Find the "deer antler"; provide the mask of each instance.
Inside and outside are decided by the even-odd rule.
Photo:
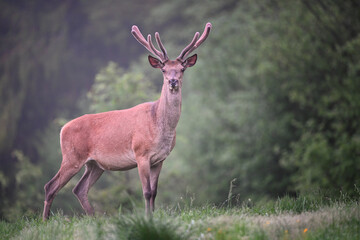
[[[209,34],[212,27],[212,24],[208,22],[206,25],[204,30],[200,38],[199,37],[199,32],[196,32],[193,39],[189,45],[185,47],[177,58],[178,60],[183,61],[185,60],[186,56],[196,49],[198,47],[205,41]]]
[[[164,62],[168,60],[170,58],[168,58],[166,50],[161,41],[159,33],[157,31],[155,34],[156,41],[158,45],[162,52],[161,52],[155,48],[152,42],[150,33],[147,37],[147,41],[144,37],[137,26],[135,24],[133,27],[132,25],[132,30],[131,32],[132,34],[138,42],[144,46],[149,52],[160,58],[161,61]]]

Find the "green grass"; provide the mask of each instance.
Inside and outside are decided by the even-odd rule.
[[[165,209],[161,208],[155,212],[153,218],[145,218],[142,213],[134,213],[116,214],[112,216],[100,216],[94,217],[80,216],[68,217],[61,214],[55,214],[46,222],[42,222],[40,216],[35,216],[31,218],[23,218],[13,222],[0,221],[0,239],[84,239],[88,240],[95,239],[129,239],[133,240],[150,239],[185,240],[189,239],[200,240],[212,239],[219,240],[254,239],[360,239],[360,210],[359,201],[341,197],[335,200],[319,197],[304,197],[292,198],[287,196],[274,201],[260,202],[256,204],[242,204],[236,207],[219,207],[208,205],[201,207],[195,207],[188,205]]]

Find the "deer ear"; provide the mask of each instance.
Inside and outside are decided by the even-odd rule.
[[[148,58],[150,65],[155,68],[162,68],[164,65],[161,61],[156,58],[155,58],[150,55],[149,54]]]
[[[197,54],[195,54],[191,56],[185,60],[182,64],[184,67],[190,67],[194,66],[197,60]]]

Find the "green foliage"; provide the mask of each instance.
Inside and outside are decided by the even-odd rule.
[[[14,236],[18,234],[21,230],[25,228],[28,223],[32,222],[28,219],[22,218],[21,219],[17,219],[15,223],[14,221],[12,222],[0,221],[0,235],[2,238],[3,239],[9,239]]]
[[[258,56],[262,50],[262,46],[267,41],[262,37],[268,33],[257,29],[263,24],[267,23],[266,18],[256,16],[263,8],[256,3],[245,2],[228,12],[227,18],[219,17],[212,20],[214,27],[210,41],[204,44],[207,49],[199,55],[199,62],[196,67],[187,73],[184,86],[188,95],[184,100],[182,117],[177,131],[180,136],[173,155],[174,161],[182,161],[184,165],[188,166],[191,174],[187,174],[187,178],[182,180],[189,187],[191,192],[197,192],[197,198],[199,202],[208,201],[220,203],[224,201],[227,195],[228,184],[234,178],[238,179],[234,194],[241,194],[241,198],[247,198],[252,195],[262,196],[266,195],[275,196],[285,191],[288,180],[282,177],[287,173],[278,163],[282,148],[287,142],[289,128],[284,120],[278,118],[262,91],[258,78],[258,71],[264,71],[269,64],[265,61],[259,61]],[[228,24],[229,20],[239,24]],[[288,120],[292,116],[286,116]]]
[[[173,155],[174,161],[181,161],[191,169],[184,169],[180,176],[190,171],[186,179],[174,179],[189,187],[191,192],[202,189],[196,196],[200,203],[206,199],[215,202],[223,202],[230,180],[236,177],[238,186],[235,190],[242,198],[262,196],[266,195],[275,197],[286,192],[311,192],[317,189],[328,191],[337,191],[341,189],[350,193],[359,181],[359,145],[359,103],[358,94],[354,90],[359,88],[359,76],[355,72],[359,63],[358,53],[354,50],[358,43],[359,24],[347,25],[352,21],[360,23],[360,16],[350,4],[343,4],[339,1],[332,1],[326,8],[319,3],[275,1],[271,3],[260,1],[245,1],[229,11],[226,18],[220,15],[211,19],[215,29],[211,34],[211,41],[206,42],[206,51],[199,54],[199,63],[190,75],[185,76],[189,81],[184,84],[186,95],[182,117],[178,129],[179,140]]]
[[[107,66],[100,70],[100,71],[95,77],[95,81],[90,91],[87,96],[90,101],[90,111],[95,112],[100,112],[118,109],[124,109],[129,108],[135,105],[155,98],[155,91],[152,82],[145,78],[141,72],[126,72],[122,69],[114,62],[110,62]]]
[[[291,169],[294,173],[291,178],[295,185],[295,189],[303,192],[315,189],[352,191],[354,184],[359,184],[359,178],[357,173],[360,169],[358,152],[359,140],[358,122],[360,105],[358,94],[352,90],[359,87],[359,75],[353,73],[353,69],[360,63],[358,53],[348,50],[359,44],[359,37],[356,33],[360,25],[355,25],[351,28],[346,28],[349,21],[359,22],[360,16],[350,6],[343,6],[335,0],[326,8],[318,4],[310,4],[305,3],[298,6],[303,9],[298,14],[285,15],[285,19],[292,19],[298,25],[292,26],[283,25],[283,31],[287,33],[284,37],[271,44],[269,49],[277,49],[279,54],[270,56],[273,67],[278,70],[274,83],[270,81],[265,84],[275,84],[283,91],[278,92],[274,99],[278,99],[275,104],[284,97],[289,102],[286,111],[291,112],[293,117],[289,123],[297,134],[293,136],[281,160],[284,167]],[[287,43],[297,42],[296,48],[287,45]],[[309,25],[314,23],[310,28],[301,27],[303,23]],[[333,35],[336,28],[337,33]],[[306,18],[303,13],[307,13]]]
[[[346,221],[339,225],[334,223],[329,226],[329,227],[325,229],[321,229],[320,231],[310,234],[306,239],[312,240],[312,239],[333,240],[349,240],[356,239],[360,236],[359,227],[360,223],[359,220],[355,219],[351,219]]]
[[[165,240],[169,239],[174,240],[189,239],[189,235],[185,233],[180,234],[178,230],[179,226],[175,225],[170,219],[161,219],[152,218],[148,219],[141,216],[132,216],[129,218],[122,218],[116,219],[117,230],[118,231],[118,236],[124,236],[120,239],[126,239],[143,240],[147,239],[152,240]]]
[[[17,194],[17,199],[15,203],[5,202],[6,206],[11,206],[11,208],[7,208],[3,210],[5,216],[9,219],[13,220],[22,215],[23,214],[28,215],[36,213],[36,209],[34,206],[34,202],[42,202],[42,194],[37,190],[41,187],[41,183],[39,180],[42,174],[42,170],[39,166],[32,164],[28,158],[19,150],[14,150],[13,154],[17,160],[16,169],[17,167],[17,172],[15,176],[16,181],[14,187]]]
[[[289,197],[281,198],[274,202],[267,202],[266,208],[262,202],[255,203],[253,207],[246,206],[227,208],[219,208],[209,205],[205,205],[200,208],[192,207],[179,211],[177,208],[159,209],[152,218],[144,217],[142,213],[130,213],[111,216],[87,217],[67,217],[60,214],[53,215],[48,221],[43,222],[38,215],[31,218],[23,218],[11,223],[0,220],[0,236],[5,239],[170,239],[239,239],[243,238],[250,239],[357,239],[360,235],[359,228],[360,220],[358,200],[345,201],[341,198],[330,199],[331,205],[310,196],[304,196],[295,200]],[[293,210],[300,203],[309,200],[316,209],[303,203],[304,208],[295,214]],[[264,211],[259,214],[258,209],[262,207]],[[281,209],[277,212],[272,212],[272,209]]]

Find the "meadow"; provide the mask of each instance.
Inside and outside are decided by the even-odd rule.
[[[75,215],[67,216],[59,212],[52,215],[49,221],[45,222],[41,220],[40,214],[35,216],[23,217],[14,222],[0,221],[0,239],[87,239],[139,239],[173,240],[197,239],[201,240],[210,239],[220,240],[251,239],[360,239],[360,212],[359,199],[351,198],[344,194],[337,198],[332,198],[321,196],[300,196],[295,198],[287,196],[280,198],[275,201],[270,200],[261,202],[253,203],[251,199],[238,203],[234,207],[226,203],[222,206],[214,206],[209,204],[202,206],[192,206],[192,201],[185,201],[170,207],[160,207],[154,214],[152,218],[145,217],[141,208],[135,211],[119,209],[117,213],[110,215],[99,215],[92,217]]]

